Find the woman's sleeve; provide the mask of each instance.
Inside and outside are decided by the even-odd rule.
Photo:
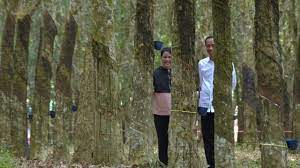
[[[153,90],[155,93],[156,88],[155,90],[156,84],[155,71],[153,74]]]

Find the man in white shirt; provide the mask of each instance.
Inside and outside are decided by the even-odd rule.
[[[210,168],[215,168],[214,151],[214,113],[215,111],[212,103],[213,101],[213,91],[214,69],[215,67],[213,59],[213,55],[214,45],[215,45],[214,40],[212,36],[208,36],[205,40],[205,44],[207,52],[209,57],[203,59],[199,61],[198,65],[199,77],[199,95],[198,112],[201,117],[201,128],[203,139],[206,159],[208,164]],[[232,64],[233,68],[232,77],[232,86],[234,90],[236,83],[236,75],[234,65]]]

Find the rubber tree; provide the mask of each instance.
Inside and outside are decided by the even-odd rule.
[[[148,156],[149,153],[153,153],[153,138],[155,138],[154,132],[152,111],[151,110],[151,100],[153,89],[152,84],[152,75],[154,63],[153,38],[153,26],[154,4],[155,0],[137,0],[136,3],[135,21],[134,54],[133,84],[132,85],[133,89],[133,93],[132,110],[129,114],[130,116],[130,120],[129,141],[130,145],[129,150],[129,161],[137,163],[143,163],[148,161],[151,157]]]
[[[14,52],[14,39],[15,37],[16,17],[13,13],[15,12],[18,1],[4,1],[7,8],[3,11],[5,11],[5,20],[3,26],[1,39],[0,72],[0,99],[1,103],[0,112],[2,116],[0,120],[0,125],[1,129],[0,138],[1,144],[5,144],[7,145],[11,144],[11,125],[12,120],[11,115],[12,112],[11,109],[12,89],[14,69],[13,63],[14,64],[13,58]]]
[[[54,158],[60,159],[71,160],[71,150],[73,149],[74,141],[74,111],[72,111],[72,95],[71,81],[72,67],[73,57],[76,39],[77,28],[77,24],[72,15],[73,14],[69,14],[66,19],[60,51],[59,64],[58,62],[56,73],[56,88],[57,116],[51,124],[53,129],[54,147]]]
[[[298,1],[296,1],[296,8],[297,14],[296,12],[297,19],[295,20],[299,21],[297,23],[297,35],[296,52],[295,70],[294,77],[294,96],[295,106],[294,125],[294,130],[295,134],[294,135],[299,141],[300,137],[300,21],[299,23],[300,13],[299,11],[300,7],[300,2]]]
[[[298,33],[298,42],[296,60],[295,71],[294,88],[295,107],[296,110],[295,113],[295,132],[296,137],[299,141],[300,137],[300,103],[300,33]]]
[[[92,32],[93,36],[91,40],[92,44],[93,57],[95,61],[96,70],[96,90],[97,104],[96,106],[97,110],[95,114],[95,146],[96,144],[95,153],[95,163],[102,163],[106,165],[115,165],[119,163],[123,156],[122,127],[117,108],[119,105],[117,101],[117,85],[118,87],[117,65],[115,53],[115,40],[114,31],[115,27],[114,14],[115,3],[107,0],[108,1],[93,1],[92,16],[94,16],[92,20]]]
[[[213,100],[215,107],[215,143],[214,141],[215,149],[215,158],[217,167],[234,167],[234,153],[233,124],[232,117],[233,119],[232,97],[231,99],[232,85],[232,66],[233,58],[231,54],[231,27],[230,8],[228,0],[213,0],[212,3],[213,25],[213,29],[214,39],[216,44],[214,58],[215,65],[214,76],[214,100]]]
[[[294,87],[294,77],[296,57],[297,33],[296,7],[296,1],[294,0],[285,1],[279,0],[279,9],[282,14],[279,23],[279,33],[281,41],[282,51],[282,55],[284,71],[284,80],[286,81],[284,97],[284,109],[282,112],[282,118],[284,126],[285,136],[290,139],[293,135],[292,132],[293,127],[294,107],[294,96],[293,91]]]
[[[191,0],[187,1],[183,0],[175,0],[173,4],[174,9],[172,31],[173,31],[172,42],[172,110],[172,120],[170,124],[170,139],[174,139],[170,141],[171,157],[171,163],[173,166],[188,167],[199,167],[203,166],[202,160],[198,154],[199,153],[200,145],[199,141],[196,141],[196,137],[193,131],[197,113],[196,115],[195,111],[197,102],[196,90],[197,88],[196,80],[197,74],[197,65],[195,53],[195,27],[196,23],[195,18],[195,10],[196,0]]]
[[[50,82],[52,75],[52,70],[53,50],[54,40],[57,34],[57,28],[54,21],[47,10],[43,12],[42,18],[42,25],[40,28],[40,35],[39,46],[36,65],[35,80],[35,85],[36,93],[34,97],[35,104],[34,111],[34,119],[32,125],[32,142],[31,155],[33,158],[46,159],[49,154],[41,155],[42,152],[48,151],[47,148],[51,144],[48,140],[50,131],[49,126],[50,128],[49,121],[50,118],[49,113],[49,108],[51,84]]]
[[[283,94],[284,96],[284,89],[283,71],[281,61],[281,53],[279,41],[279,11],[278,0],[271,0],[263,1],[255,0],[255,39],[254,46],[256,61],[256,66],[258,85],[258,91],[261,103],[262,103],[262,113],[261,117],[262,127],[262,141],[260,147],[261,151],[262,167],[287,167],[287,151],[283,137],[283,126],[281,117],[281,113],[283,109],[284,103]]]
[[[116,57],[118,68],[117,70],[118,74],[119,87],[118,94],[119,95],[118,102],[119,105],[118,110],[118,117],[122,122],[122,129],[123,133],[122,136],[122,140],[124,144],[123,150],[124,150],[122,159],[128,160],[129,155],[129,151],[124,149],[128,149],[130,145],[130,140],[129,136],[130,130],[130,123],[127,121],[131,118],[132,100],[133,94],[132,90],[134,70],[133,72],[134,46],[134,36],[135,32],[134,27],[135,20],[131,18],[135,13],[135,4],[134,0],[129,1],[125,0],[121,0],[120,3],[123,5],[117,5],[114,13],[115,27],[115,32],[122,32],[116,34]]]
[[[244,146],[249,146],[253,147],[257,146],[257,123],[256,118],[259,106],[258,102],[257,91],[257,84],[255,68],[255,58],[253,48],[253,27],[254,13],[250,11],[252,11],[254,5],[254,1],[245,1],[239,0],[232,3],[232,11],[231,15],[232,19],[232,27],[231,31],[233,42],[233,60],[237,73],[238,84],[234,94],[236,102],[232,104],[238,105],[238,142],[242,142]]]
[[[78,27],[77,42],[77,46],[75,49],[75,55],[81,56],[73,63],[79,65],[80,76],[76,78],[79,79],[78,84],[80,87],[79,91],[79,95],[78,110],[76,115],[76,119],[74,148],[74,152],[72,160],[74,162],[86,162],[90,163],[94,162],[95,152],[95,116],[97,100],[96,95],[97,90],[96,87],[96,73],[97,69],[95,60],[93,56],[92,44],[90,39],[92,26],[91,25],[91,20],[92,16],[90,10],[92,5],[90,1],[86,3],[84,3],[74,0],[72,0],[71,4],[72,8],[72,12],[77,21]]]

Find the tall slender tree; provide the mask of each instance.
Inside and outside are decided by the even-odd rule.
[[[96,104],[97,111],[95,114],[95,138],[96,140],[95,163],[103,163],[107,165],[116,165],[122,158],[123,151],[122,140],[121,123],[119,119],[116,106],[117,104],[117,89],[116,85],[118,81],[117,74],[116,76],[117,64],[115,54],[115,44],[114,27],[115,23],[113,15],[114,13],[115,3],[107,0],[105,1],[93,1],[92,15],[96,17],[93,18],[92,32],[94,35],[92,39],[92,48],[97,70],[96,73],[96,88],[97,106]],[[101,6],[100,10],[97,8]]]
[[[56,140],[55,144],[54,157],[60,157],[60,159],[64,158],[70,161],[71,157],[69,152],[73,146],[74,126],[72,121],[74,117],[72,110],[72,95],[71,80],[73,57],[74,51],[76,38],[77,28],[77,24],[71,13],[67,18],[65,24],[65,28],[62,41],[60,53],[59,62],[57,66],[56,75],[56,91],[57,113],[57,119],[53,126]]]
[[[192,130],[196,115],[194,114],[196,107],[197,97],[195,96],[197,86],[196,85],[197,68],[195,68],[197,64],[195,54],[195,28],[196,24],[195,19],[195,10],[196,0],[191,0],[187,1],[183,0],[174,0],[174,13],[172,29],[173,33],[172,46],[172,86],[172,109],[175,110],[171,113],[174,122],[171,122],[171,133],[170,139],[174,139],[170,143],[171,151],[175,151],[171,155],[171,161],[174,165],[182,167],[202,167],[202,160],[198,154],[200,147],[193,137],[193,132]]]
[[[232,101],[231,97],[232,87],[232,63],[233,61],[231,53],[231,27],[230,8],[228,0],[212,0],[213,25],[213,29],[214,37],[216,45],[216,51],[214,55],[215,68],[214,73],[214,94],[215,116],[215,158],[217,167],[234,167],[234,154],[233,125],[232,118],[233,114]]]
[[[12,115],[14,119],[12,123],[12,132],[11,137],[17,137],[12,139],[14,148],[14,152],[15,152],[17,156],[23,156],[25,139],[26,123],[26,116],[25,109],[26,111],[27,85],[27,62],[28,56],[29,34],[30,30],[31,16],[27,14],[21,16],[17,16],[17,26],[15,50],[14,59],[14,63],[15,71],[13,85],[13,94],[15,97],[14,107],[13,107],[15,111]]]
[[[15,26],[16,24],[15,17],[12,13],[12,9],[7,9],[6,12],[6,16],[3,29],[1,40],[1,53],[0,57],[1,62],[0,67],[0,98],[2,103],[1,104],[0,111],[3,116],[0,120],[0,126],[2,130],[0,134],[0,139],[1,143],[5,144],[9,144],[11,140],[10,132],[11,130],[11,125],[9,121],[13,118],[10,117],[11,112],[11,108],[10,101],[12,97],[11,94],[12,90],[13,78],[13,58],[14,48]]]
[[[91,18],[97,16],[92,16],[91,10],[91,1],[84,3],[76,0],[72,0],[71,4],[73,13],[77,21],[78,27],[78,31],[77,46],[75,50],[76,51],[75,55],[80,54],[80,57],[75,64],[80,65],[79,67],[82,73],[78,78],[81,80],[77,81],[80,87],[79,94],[78,110],[76,116],[75,136],[74,147],[73,162],[87,162],[91,163],[94,162],[96,146],[95,143],[95,116],[97,100],[96,95],[96,72],[97,68],[96,65],[96,61],[93,56],[92,43],[91,36],[92,38],[91,32],[90,32],[92,28],[91,23]],[[77,7],[82,6],[79,8]]]
[[[130,142],[129,157],[131,161],[144,162],[148,160],[148,154],[153,152],[152,147],[152,143],[154,135],[152,130],[154,130],[152,122],[153,121],[151,113],[152,80],[152,74],[154,62],[153,39],[153,24],[154,4],[155,0],[137,0],[136,3],[135,28],[136,28],[134,43],[135,47],[134,61],[133,92],[133,98],[132,105],[133,109],[130,115],[130,126],[132,129],[129,134],[130,138],[129,140]]]
[[[130,138],[128,137],[130,128],[129,126],[130,124],[128,121],[131,117],[130,111],[132,108],[131,98],[133,97],[132,87],[133,83],[133,71],[134,45],[134,19],[132,19],[135,12],[135,4],[134,0],[123,0],[119,2],[123,5],[117,5],[115,13],[115,21],[116,25],[115,30],[117,32],[121,32],[116,35],[116,57],[118,64],[118,75],[119,81],[118,79],[120,85],[118,93],[119,97],[118,101],[120,105],[118,109],[119,109],[118,116],[122,121],[122,138],[124,145],[123,151],[124,150],[123,155],[124,159],[128,160],[129,151],[125,149],[129,148],[130,141],[129,143]]]
[[[232,20],[232,35],[233,43],[232,47],[233,51],[233,61],[235,65],[237,73],[238,84],[236,90],[236,104],[238,107],[238,129],[241,131],[238,136],[238,141],[251,146],[255,146],[257,139],[257,133],[256,135],[257,127],[256,116],[258,105],[257,89],[255,66],[255,59],[254,52],[252,48],[253,34],[253,27],[248,25],[253,25],[254,13],[251,11],[254,5],[254,1],[247,1],[239,0],[232,3],[232,14],[231,12]]]
[[[294,89],[295,107],[295,134],[297,139],[300,139],[300,32],[298,35],[297,53],[296,57],[295,74],[294,85]]]
[[[297,23],[297,37],[298,35],[296,50],[296,59],[295,64],[294,83],[294,94],[295,108],[294,123],[295,129],[294,127],[295,132],[295,135],[298,140],[300,139],[300,21],[299,23],[300,13],[299,11],[300,7],[300,2],[298,1],[296,1],[296,13],[297,19],[295,20],[299,21]]]
[[[283,73],[281,61],[281,53],[279,41],[279,11],[278,0],[268,0],[264,1],[256,0],[255,3],[255,41],[254,46],[256,61],[256,67],[258,79],[258,91],[263,108],[262,111],[262,138],[261,149],[262,167],[287,167],[287,150],[283,142],[283,126],[281,120],[281,110],[283,109],[284,101],[283,99],[284,89]]]
[[[297,41],[297,32],[296,9],[296,4],[295,0],[284,1],[280,0],[279,3],[279,9],[282,14],[279,23],[280,26],[279,29],[280,40],[282,48],[282,55],[283,63],[282,61],[284,72],[285,87],[284,94],[284,110],[282,110],[282,118],[285,132],[285,136],[291,138],[292,134],[293,121],[294,111],[294,98],[293,89],[294,81],[295,63],[296,57],[295,57]]]
[[[53,19],[48,12],[49,11],[44,11],[43,16],[43,23],[40,29],[40,41],[36,69],[35,83],[36,93],[35,97],[34,118],[32,126],[32,149],[31,156],[34,158],[47,159],[40,156],[46,156],[39,154],[43,151],[48,151],[44,149],[46,149],[49,145],[48,141],[49,125],[49,115],[47,115],[49,111],[50,94],[51,86],[50,82],[52,75],[52,69],[51,65],[53,58],[53,46],[55,37],[57,34],[57,29]]]

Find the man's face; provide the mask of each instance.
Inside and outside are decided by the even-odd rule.
[[[214,39],[212,38],[208,38],[206,41],[205,45],[206,47],[207,52],[211,58],[213,55],[214,43]]]
[[[167,52],[164,52],[161,58],[162,64],[162,66],[166,69],[171,69],[171,61],[172,57],[170,53],[166,51]]]

